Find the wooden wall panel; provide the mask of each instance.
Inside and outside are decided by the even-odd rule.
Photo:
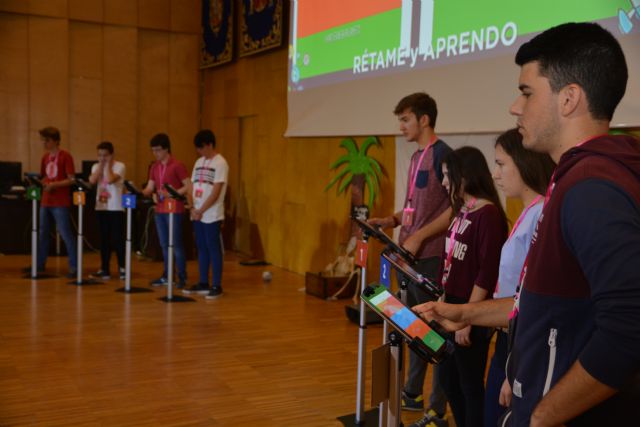
[[[205,70],[203,110],[203,125],[223,128],[235,118],[240,120],[238,172],[239,190],[231,195],[231,205],[235,204],[236,248],[253,256],[261,256],[256,251],[256,239],[262,246],[264,258],[271,263],[299,273],[321,270],[335,258],[339,244],[348,241],[350,234],[350,195],[337,195],[335,188],[325,192],[324,187],[335,174],[329,170],[329,165],[345,152],[339,145],[342,138],[283,138],[287,119],[286,100],[286,48],[240,60],[227,66]],[[373,208],[374,215],[390,214],[393,210],[393,187],[395,150],[393,138],[384,138],[381,148],[372,148],[369,154],[386,166],[389,177],[383,178],[380,201]],[[234,156],[234,148],[221,145],[220,149],[224,156],[229,158]],[[376,272],[379,267],[379,260],[371,258],[370,268]]]
[[[129,0],[103,0],[104,4],[104,20],[105,24],[112,24],[130,26],[136,27],[138,18],[138,5],[137,1]]]
[[[30,167],[35,170],[39,169],[39,157],[38,153],[42,153],[42,146],[39,139],[38,130],[45,126],[57,126],[61,131],[61,147],[68,149],[69,145],[68,132],[69,124],[69,26],[67,20],[29,16],[29,86],[30,90],[29,105],[29,138],[31,146],[31,162]]]
[[[41,15],[45,16],[54,17],[66,18],[68,15],[68,0],[28,0],[29,6],[29,13],[33,15]]]
[[[69,4],[69,18],[74,20],[87,21],[101,23],[104,21],[104,7],[103,0],[68,0]]]
[[[102,112],[103,110],[102,139],[113,142],[116,150],[116,157],[127,164],[127,178],[137,180],[136,170],[146,171],[146,164],[138,165],[137,159],[138,93],[138,68],[139,64],[138,47],[138,32],[135,28],[115,26],[104,26],[104,72]]]
[[[170,16],[171,11],[170,0],[138,0],[138,26],[142,28],[162,30],[170,30],[171,17]]]
[[[28,1],[22,0],[0,0],[0,11],[27,14],[29,13],[29,5]]]
[[[96,156],[95,148],[101,137],[102,112],[103,46],[103,33],[101,25],[76,22],[69,23],[69,71],[70,87],[69,100],[70,104],[69,129],[69,147],[78,168],[81,168],[81,160],[93,160]]]
[[[137,155],[139,168],[136,173],[138,183],[146,180],[147,171],[145,165],[153,160],[148,143],[151,137],[157,133],[164,132],[169,133],[169,37],[167,33],[145,30],[139,30],[138,35],[138,77],[138,138]]]
[[[28,21],[26,17],[17,15],[0,13],[0,56],[3,60],[4,66],[0,68],[0,159],[24,162],[23,168],[27,169],[29,159],[28,122],[29,115],[28,110],[29,84],[28,75]]]
[[[172,32],[181,32],[199,34],[201,33],[201,27],[200,23],[201,15],[201,0],[170,0],[170,28]]]

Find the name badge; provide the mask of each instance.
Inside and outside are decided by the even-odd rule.
[[[416,209],[408,207],[403,210],[402,225],[405,226],[412,226],[414,222],[414,218],[415,210]]]
[[[203,194],[203,192],[202,188],[196,188],[195,191],[195,197],[197,198],[201,198]]]

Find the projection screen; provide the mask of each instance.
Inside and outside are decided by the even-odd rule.
[[[515,53],[520,45],[547,28],[565,22],[598,22],[612,32],[622,44],[629,67],[629,82],[626,94],[615,115],[612,125],[618,127],[640,127],[640,14],[640,0],[291,0],[287,136],[391,135],[397,133],[397,123],[392,111],[398,100],[408,93],[425,90],[436,99],[439,109],[437,132],[442,133],[475,133],[498,132],[513,126],[516,120],[508,114],[508,108],[518,94],[517,85],[519,67],[514,64]]]

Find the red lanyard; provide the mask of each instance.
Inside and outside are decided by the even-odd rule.
[[[203,177],[207,172],[209,163],[213,160],[213,156],[211,159],[207,159],[203,161],[203,165],[198,173],[198,183],[200,184],[204,181]]]
[[[159,165],[160,173],[159,187],[161,190],[163,189],[164,179],[168,165],[169,161],[169,159],[166,164],[163,164],[161,161]]]
[[[407,199],[408,204],[411,203],[417,180],[418,173],[421,165],[422,165],[424,158],[427,152],[433,143],[438,139],[436,135],[433,135],[429,142],[429,144],[424,148],[422,153],[416,165],[412,164],[411,166],[411,170],[409,174],[410,176],[413,175],[413,179],[410,182],[409,193]],[[415,165],[415,171],[413,170]]]
[[[467,203],[465,212],[461,218],[459,214],[456,218],[458,220],[452,229],[452,231],[449,240],[449,247],[447,251],[447,256],[445,260],[444,267],[444,273],[442,279],[442,286],[445,286],[449,276],[450,271],[452,264],[452,260],[456,241],[455,237],[459,230],[462,224],[464,224],[469,213],[474,207],[476,203],[477,199],[474,197]]]
[[[526,209],[522,213],[513,227],[509,235],[505,244],[510,240],[526,216],[529,210],[539,202],[542,197],[541,195],[537,195],[534,199]],[[496,283],[494,294],[499,292],[499,279]]]

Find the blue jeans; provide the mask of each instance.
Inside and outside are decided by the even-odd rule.
[[[218,221],[211,223],[204,223],[200,221],[193,221],[198,253],[199,279],[199,283],[204,284],[208,284],[209,273],[210,265],[212,268],[212,287],[221,289],[221,282],[223,262],[223,250],[220,232],[222,221]]]
[[[183,214],[174,214],[173,221],[173,251],[178,274],[179,281],[186,281],[187,276],[186,271],[186,259],[182,236],[182,226]],[[169,214],[165,213],[155,213],[155,220],[156,228],[163,254],[164,266],[162,277],[167,278],[168,266],[169,225]]]
[[[44,270],[46,265],[47,256],[49,252],[49,245],[51,229],[51,217],[55,221],[57,229],[61,236],[65,244],[68,254],[69,272],[77,272],[77,248],[69,217],[70,213],[68,207],[52,207],[40,206],[39,231],[39,239],[37,259],[37,270]]]

